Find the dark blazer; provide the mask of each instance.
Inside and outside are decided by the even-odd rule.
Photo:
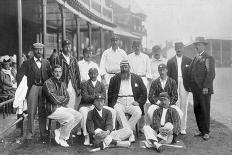
[[[182,58],[181,67],[183,82],[184,87],[186,91],[190,91],[190,86],[188,74],[188,69],[190,64],[191,64],[192,61],[193,60],[188,57],[183,55]],[[175,80],[177,85],[178,85],[178,67],[177,60],[176,56],[175,56],[170,59],[169,59],[167,63],[168,73],[167,73],[169,77],[170,77]]]
[[[68,82],[70,78],[73,86],[77,96],[81,95],[80,94],[81,85],[80,74],[78,63],[77,59],[75,57],[71,56],[70,59],[70,63],[68,66],[67,62],[62,53],[61,53],[54,59],[53,60],[52,65],[56,65],[57,64],[63,67],[63,71],[62,75],[61,80],[66,83],[67,87],[68,86]]]
[[[147,91],[146,87],[143,82],[141,78],[138,75],[131,73],[131,84],[134,100],[139,103],[139,105],[143,114],[144,114],[144,110],[143,106],[145,103],[147,99]],[[113,77],[111,79],[109,84],[108,95],[108,106],[112,107],[113,108],[117,101],[120,88],[121,82],[121,73],[117,74]]]
[[[171,79],[173,78],[168,77],[166,84],[163,90],[163,88],[162,88],[160,80],[160,77],[158,78],[152,82],[149,93],[148,98],[151,104],[156,104],[156,103],[159,99],[159,94],[162,92],[167,92],[170,97],[170,105],[175,105],[178,99],[177,86],[175,80]]]
[[[98,128],[99,128],[105,131],[109,130],[111,132],[113,128],[112,114],[111,113],[109,110],[103,108],[102,111],[102,118],[98,113],[97,111],[94,107],[94,109],[88,112],[87,120],[86,122],[86,126],[87,130],[90,135],[94,135],[94,131]]]
[[[180,125],[181,125],[180,117],[178,113],[175,108],[169,107],[167,111],[165,119],[165,123],[169,122],[172,123],[174,128],[173,129],[173,134],[174,132],[177,136],[179,134],[181,129]],[[152,126],[153,129],[157,132],[158,132],[160,127],[161,127],[161,120],[163,109],[162,107],[161,107],[154,111],[151,127]]]
[[[189,72],[190,79],[193,83],[194,81],[200,89],[207,88],[209,88],[209,94],[213,94],[213,81],[215,77],[215,62],[214,58],[205,52],[200,56],[196,56],[190,65]]]
[[[30,59],[26,61],[25,60],[17,73],[17,82],[20,83],[24,75],[28,76],[27,77],[27,81],[28,89],[27,95],[29,93],[31,88],[34,83],[36,78],[35,75],[36,75],[35,73],[37,69],[34,67],[37,67],[35,60],[34,62],[34,57]],[[42,82],[45,82],[51,75],[51,69],[49,61],[45,59],[42,59],[41,61],[42,77]]]
[[[87,81],[82,83],[81,86],[81,95],[82,97],[80,106],[91,105],[93,104],[95,96],[98,95],[104,96],[105,99],[106,95],[106,90],[104,84],[99,81],[97,81],[95,87],[93,85],[90,79],[88,80]]]

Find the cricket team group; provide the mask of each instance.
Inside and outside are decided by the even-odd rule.
[[[205,140],[210,139],[210,102],[213,91],[213,81],[215,77],[215,65],[214,58],[206,52],[207,41],[202,37],[197,37],[193,43],[197,52],[193,60],[184,55],[184,44],[176,41],[175,46],[176,55],[168,60],[162,56],[162,50],[160,46],[153,46],[151,58],[142,52],[141,42],[135,40],[132,46],[133,52],[128,55],[123,49],[119,48],[119,36],[113,34],[111,40],[111,47],[103,52],[100,61],[100,66],[92,61],[92,50],[88,47],[83,50],[83,59],[79,61],[71,55],[71,42],[67,40],[62,41],[62,51],[55,57],[49,61],[42,58],[44,45],[40,43],[34,43],[33,46],[34,57],[25,61],[21,66],[17,74],[17,80],[20,88],[27,87],[25,94],[27,105],[28,120],[27,124],[26,139],[29,141],[34,138],[35,128],[35,116],[38,110],[40,136],[43,143],[47,143],[49,139],[48,120],[56,121],[60,125],[54,130],[56,143],[64,147],[70,147],[67,140],[72,136],[84,134],[84,145],[91,146],[102,149],[109,147],[130,147],[131,143],[136,142],[135,131],[144,134],[145,138],[144,142],[144,146],[160,152],[164,149],[164,144],[176,144],[179,134],[185,135],[187,130],[187,118],[188,100],[189,92],[193,93],[193,102],[194,112],[199,132],[194,136],[200,136]],[[16,94],[15,100],[19,99]]]

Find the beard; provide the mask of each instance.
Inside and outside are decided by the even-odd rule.
[[[121,71],[121,79],[124,80],[128,80],[130,75],[129,71]]]

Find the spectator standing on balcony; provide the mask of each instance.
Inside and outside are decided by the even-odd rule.
[[[44,45],[40,43],[34,43],[33,46],[33,54],[34,56],[30,59],[24,61],[17,75],[18,83],[22,80],[23,76],[27,76],[27,80],[28,90],[27,94],[28,112],[28,120],[27,135],[26,139],[32,139],[32,137],[34,133],[34,121],[35,115],[37,111],[38,106],[39,124],[40,132],[42,141],[46,143],[47,138],[46,127],[46,113],[44,107],[42,103],[42,87],[44,83],[50,76],[50,70],[51,72],[49,61],[45,59],[42,58]]]
[[[85,82],[86,81],[90,79],[88,78],[90,78],[88,73],[90,68],[96,68],[98,71],[99,74],[99,69],[98,65],[94,62],[92,60],[92,52],[90,47],[86,47],[88,48],[84,48],[83,51],[83,60],[80,60],[78,63],[80,70],[81,82]],[[98,75],[97,80],[101,81],[101,79],[100,75]]]
[[[52,64],[53,66],[56,65],[56,64],[61,66],[63,70],[63,74],[62,75],[61,80],[65,82],[67,86],[68,92],[70,97],[68,107],[72,108],[77,110],[81,99],[80,92],[80,73],[77,59],[71,55],[71,42],[68,40],[64,40],[62,43],[62,51],[54,60]]]
[[[120,73],[120,62],[125,59],[127,58],[127,56],[126,52],[122,49],[119,48],[119,36],[114,34],[111,39],[111,47],[103,52],[102,57],[100,63],[100,72],[103,82],[105,82],[106,86],[108,86],[110,81],[111,77],[113,77],[115,74]]]

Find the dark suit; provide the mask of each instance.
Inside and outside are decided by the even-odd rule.
[[[190,91],[189,85],[190,85],[188,74],[188,70],[189,66],[192,61],[189,57],[183,55],[182,58],[181,67],[183,82],[184,87],[186,91]],[[178,85],[178,68],[177,59],[175,55],[174,57],[173,57],[169,60],[168,60],[167,64],[168,72],[168,76],[175,80],[177,85]]]
[[[23,76],[27,76],[27,81],[28,89],[27,93],[28,109],[28,133],[29,133],[33,134],[34,130],[34,118],[37,111],[37,105],[38,107],[39,123],[40,133],[42,138],[46,137],[46,132],[45,134],[46,128],[46,114],[45,105],[42,101],[42,86],[45,81],[49,78],[51,74],[50,65],[48,61],[44,59],[41,60],[41,68],[38,68],[38,67],[34,59],[35,58],[33,58],[24,62],[21,67],[17,75],[17,78],[19,82],[21,81]]]
[[[158,78],[152,82],[150,89],[148,98],[151,104],[156,104],[156,103],[159,99],[159,94],[162,92],[167,92],[170,97],[170,105],[175,105],[178,99],[177,86],[175,80],[171,79],[173,78],[168,77],[164,89],[163,89],[161,85],[160,78]]]
[[[88,80],[87,81],[82,83],[81,90],[81,95],[82,97],[80,106],[88,106],[93,104],[94,102],[95,95],[99,95],[104,96],[105,99],[106,93],[106,92],[104,84],[99,81],[97,81],[95,87],[93,85],[90,79]]]
[[[194,111],[198,127],[200,132],[204,134],[208,134],[209,133],[210,115],[210,106],[211,94],[213,94],[213,81],[215,77],[215,62],[213,57],[209,55],[205,52],[203,52],[200,56],[196,56],[192,62],[190,66],[189,77],[190,75],[191,85],[191,90],[193,94],[194,107]],[[204,95],[202,92],[203,88],[208,88],[208,94]]]
[[[110,111],[106,109],[103,108],[102,111],[102,118],[99,114],[95,108],[94,109],[88,112],[87,120],[86,125],[86,127],[91,139],[93,139],[94,131],[98,128],[99,128],[105,131],[109,130],[111,132],[113,128],[112,115]]]
[[[143,115],[144,113],[144,109],[143,107],[147,99],[147,91],[146,87],[143,82],[141,78],[138,75],[131,73],[131,84],[134,100],[139,103],[140,108],[142,112]],[[121,73],[117,74],[113,77],[111,78],[108,91],[108,106],[112,107],[113,108],[117,101],[120,88],[121,82]]]

